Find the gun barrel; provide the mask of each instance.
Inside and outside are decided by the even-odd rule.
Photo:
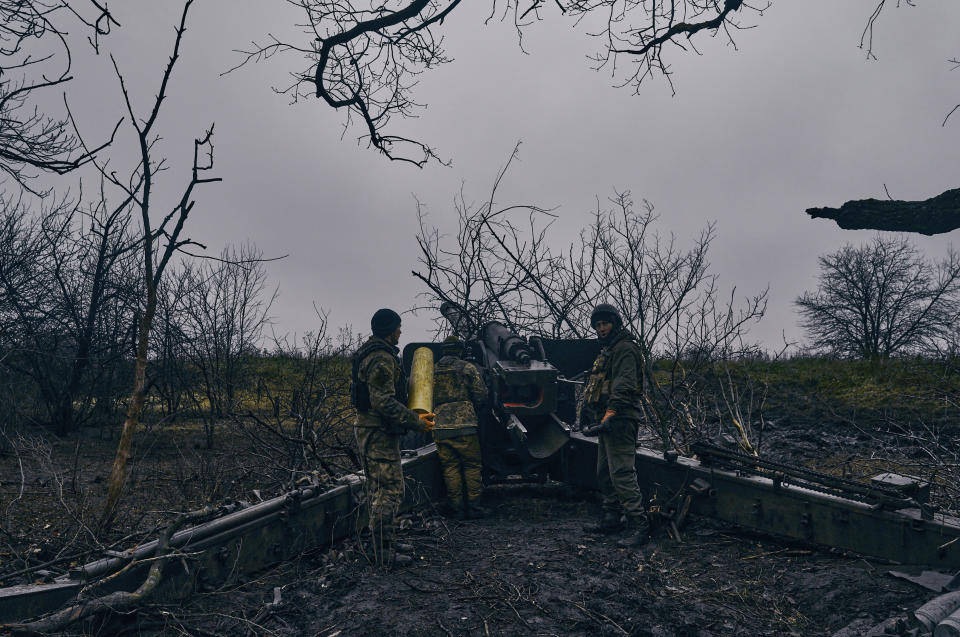
[[[503,324],[496,321],[491,321],[482,328],[482,337],[485,345],[501,360],[509,360],[524,364],[528,363],[533,357],[527,343]]]
[[[462,339],[468,339],[471,337],[470,330],[470,322],[467,317],[457,306],[450,302],[446,301],[440,305],[440,312],[447,320],[456,335]]]
[[[509,360],[525,364],[535,357],[528,344],[519,336],[502,323],[498,321],[489,321],[479,331],[479,338],[490,352],[498,359]],[[469,340],[475,338],[471,325],[472,321],[461,309],[451,302],[443,302],[440,307],[440,313],[449,322],[454,333],[462,339]]]

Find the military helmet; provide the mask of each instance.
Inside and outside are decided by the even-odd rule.
[[[618,311],[613,305],[606,303],[599,303],[594,309],[590,318],[590,324],[592,328],[598,320],[602,320],[612,323],[618,329],[623,326],[622,317]]]
[[[456,335],[451,334],[442,341],[441,352],[441,356],[452,356],[458,358],[462,358],[464,349],[464,345]]]

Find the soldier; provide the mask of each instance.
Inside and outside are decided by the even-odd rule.
[[[461,359],[462,348],[455,337],[449,337],[443,348],[443,354],[434,369],[434,410],[436,414],[436,426],[433,433],[443,472],[449,506],[456,517],[474,519],[483,517],[490,512],[478,502],[482,494],[481,463],[481,449],[478,434],[478,413],[486,406],[487,390],[480,372],[472,363]]]
[[[353,354],[351,397],[357,412],[355,433],[363,464],[373,558],[376,563],[385,566],[410,564],[413,546],[395,541],[395,517],[403,498],[403,480],[399,442],[400,436],[409,431],[430,431],[434,424],[434,413],[418,414],[406,407],[406,379],[398,358],[401,317],[391,309],[380,309],[373,316],[371,322],[372,336]]]
[[[598,524],[585,527],[588,532],[613,533],[624,529],[623,514],[630,532],[618,545],[627,548],[640,547],[649,540],[649,525],[641,491],[638,485],[635,463],[636,442],[642,414],[640,400],[644,385],[644,361],[642,352],[630,332],[625,329],[619,312],[611,305],[605,303],[597,305],[591,316],[591,326],[596,332],[602,349],[594,363],[585,389],[584,402],[586,421],[591,425],[583,428],[586,434],[598,434],[597,479],[603,501],[603,515]]]

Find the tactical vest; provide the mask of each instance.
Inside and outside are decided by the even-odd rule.
[[[456,361],[452,364],[438,364],[434,373],[434,386],[433,401],[435,406],[447,403],[472,400],[462,369],[464,362]]]
[[[360,412],[368,412],[372,406],[370,402],[369,388],[366,382],[360,380],[359,373],[364,360],[371,354],[378,351],[388,352],[394,359],[400,371],[397,377],[395,388],[395,396],[398,401],[405,405],[407,401],[406,377],[392,346],[380,341],[368,341],[357,350],[351,358],[352,368],[351,374],[350,397],[352,405]]]
[[[437,419],[436,427],[433,431],[435,440],[440,440],[478,433],[477,419],[472,392],[470,388],[470,381],[465,372],[465,362],[461,360],[446,361],[442,358],[435,367],[433,396],[434,408]]]
[[[609,398],[611,391],[611,382],[609,378],[613,348],[620,345],[622,341],[626,341],[628,347],[633,347],[639,349],[632,337],[628,336],[621,339],[607,347],[603,347],[594,362],[584,390],[584,401],[586,405],[593,406],[604,405]],[[639,385],[643,379],[642,358],[637,350],[637,371],[638,387],[634,389],[634,396],[638,401],[644,389]]]

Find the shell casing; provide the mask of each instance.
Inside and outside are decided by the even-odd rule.
[[[414,351],[411,367],[408,396],[408,408],[419,413],[432,413],[433,405],[434,373],[434,358],[432,350],[427,347],[420,347]]]

